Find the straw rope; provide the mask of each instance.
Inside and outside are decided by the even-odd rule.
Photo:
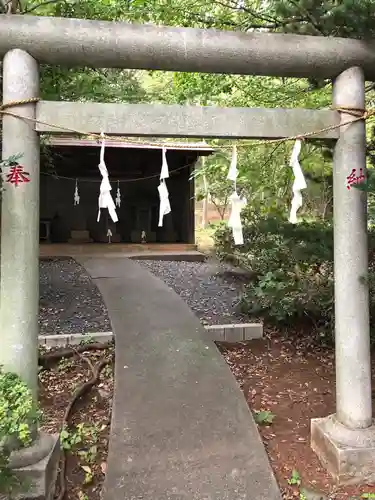
[[[11,101],[0,106],[0,114],[14,117],[37,124],[41,124],[61,131],[83,136],[100,141],[104,138],[114,142],[126,142],[130,144],[139,144],[141,141],[117,136],[103,135],[61,126],[36,119],[22,116],[13,111],[9,111],[10,108],[39,102],[40,98],[31,98],[15,101]],[[351,118],[340,123],[309,132],[299,134],[283,138],[257,141],[257,145],[276,144],[280,144],[291,141],[308,139],[359,121],[365,121],[371,117],[375,116],[375,109],[364,110],[350,107],[333,107],[331,109],[341,113],[351,115]],[[198,150],[207,148],[208,144],[202,145],[198,144],[190,145],[188,142],[183,144],[173,144],[173,149],[191,149]],[[168,142],[154,141],[146,142],[142,141],[142,145],[164,148],[168,148]],[[227,149],[232,147],[232,144],[214,145],[212,149]],[[254,141],[241,141],[237,146],[242,147],[254,144]]]

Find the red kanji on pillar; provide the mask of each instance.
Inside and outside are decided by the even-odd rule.
[[[28,172],[24,171],[24,167],[18,164],[10,167],[9,172],[6,177],[6,182],[13,184],[17,187],[18,187],[18,185],[22,183],[26,183],[30,182],[29,176]]]
[[[350,190],[353,185],[359,184],[364,182],[365,180],[365,175],[363,174],[363,170],[364,169],[360,168],[360,173],[361,174],[357,175],[357,171],[354,167],[351,172],[347,178],[347,189]]]

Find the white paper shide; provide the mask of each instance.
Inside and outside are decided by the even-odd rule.
[[[160,201],[159,212],[159,221],[158,226],[161,227],[163,226],[163,222],[164,216],[171,212],[171,208],[169,198],[169,194],[165,180],[167,178],[169,178],[169,169],[166,157],[166,148],[162,148],[162,164],[160,176],[160,183],[158,187],[159,197]]]
[[[78,188],[78,182],[77,178],[75,183],[74,200],[74,206],[75,206],[79,205],[80,201],[80,198]]]
[[[241,198],[235,190],[230,197],[231,209],[230,216],[228,222],[228,226],[232,228],[232,233],[235,245],[244,245],[243,235],[243,231],[241,217],[241,213],[242,209],[246,206],[247,202],[246,198]]]
[[[247,202],[245,198],[239,196],[237,192],[237,185],[236,185],[238,173],[237,164],[237,147],[233,145],[232,156],[231,161],[227,177],[227,179],[234,182],[234,191],[229,199],[231,208],[230,216],[228,222],[228,226],[232,229],[232,233],[235,245],[243,245],[244,242],[243,237],[243,231],[241,217],[241,213],[242,209],[246,206]]]
[[[99,205],[97,220],[99,222],[101,213],[101,209],[108,209],[109,214],[113,222],[116,223],[118,220],[115,204],[112,197],[111,192],[112,188],[109,179],[108,171],[104,160],[105,144],[104,134],[102,132],[102,139],[100,155],[100,162],[98,166],[102,177],[99,196],[98,201],[98,207]]]
[[[307,185],[299,162],[299,157],[301,150],[301,140],[296,140],[293,149],[290,161],[290,165],[293,169],[294,181],[292,190],[293,194],[290,213],[289,220],[292,224],[297,224],[297,211],[301,208],[303,203],[302,190],[306,189]]]
[[[116,207],[120,207],[121,205],[121,197],[120,184],[118,180],[117,185],[117,189],[115,203]]]

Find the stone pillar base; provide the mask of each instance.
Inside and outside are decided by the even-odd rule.
[[[30,447],[16,451],[11,455],[10,464],[12,470],[17,479],[19,479],[20,485],[12,491],[12,500],[52,500],[54,495],[56,481],[60,456],[60,447],[59,434],[51,435],[43,433],[39,433],[38,437]],[[0,500],[9,500],[9,495],[0,494]]]
[[[336,418],[334,414],[325,418],[312,419],[311,424],[311,446],[313,450],[318,456],[323,465],[333,477],[338,485],[371,484],[375,483],[375,424],[369,428],[353,430],[343,426]]]

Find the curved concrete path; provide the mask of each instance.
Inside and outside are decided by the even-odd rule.
[[[103,500],[282,500],[255,423],[235,379],[214,344],[205,338],[205,330],[185,303],[161,281],[129,259],[106,258],[78,258],[95,281],[107,305],[116,341],[115,389],[107,472],[103,495]]]

